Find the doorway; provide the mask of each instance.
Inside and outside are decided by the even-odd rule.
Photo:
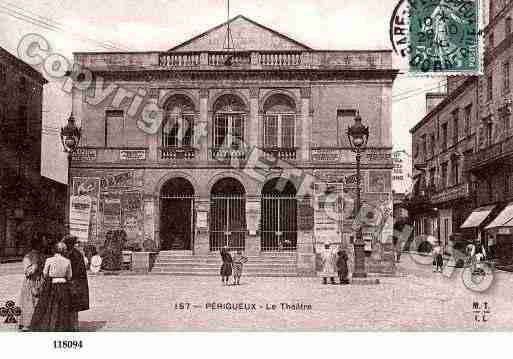
[[[160,197],[160,250],[191,250],[193,246],[195,218],[194,213],[194,189],[191,183],[187,180],[183,178],[173,178],[166,182],[161,190]]]

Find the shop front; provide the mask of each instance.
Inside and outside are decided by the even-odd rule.
[[[501,266],[508,266],[513,265],[513,201],[507,205],[491,223],[485,227],[489,237],[488,245],[495,254],[497,260],[497,264]]]

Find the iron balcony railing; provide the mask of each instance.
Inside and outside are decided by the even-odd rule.
[[[179,147],[172,146],[168,147],[160,147],[160,158],[163,160],[191,160],[195,159],[196,150],[192,147]]]

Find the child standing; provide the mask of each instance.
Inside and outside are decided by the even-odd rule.
[[[236,253],[233,257],[233,261],[232,268],[233,266],[234,285],[239,285],[240,283],[240,278],[242,274],[243,266],[243,264],[247,262],[247,258],[246,257],[242,255],[242,252],[239,248]]]

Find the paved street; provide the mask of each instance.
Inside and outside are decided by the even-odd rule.
[[[450,278],[432,272],[431,266],[415,263],[409,255],[404,255],[399,266],[400,276],[383,278],[380,285],[322,286],[317,278],[244,278],[241,286],[222,287],[219,279],[214,277],[182,277],[142,275],[136,276],[93,276],[89,278],[92,309],[80,314],[81,328],[88,331],[167,330],[413,330],[513,330],[513,309],[510,304],[513,291],[513,273],[496,272],[493,288],[483,294],[472,292],[464,287],[459,270]],[[17,298],[22,276],[16,274],[0,274],[0,303]],[[486,322],[475,322],[473,308],[473,301],[481,303],[487,302],[490,309]],[[241,310],[206,309],[206,305],[217,307],[219,303],[241,303],[247,307]],[[311,310],[282,310],[280,303],[302,303]],[[179,303],[191,303],[190,309],[180,309]],[[8,326],[0,323],[0,330],[13,330]],[[0,266],[0,273],[11,273],[4,268]],[[265,309],[275,304],[276,310]]]

